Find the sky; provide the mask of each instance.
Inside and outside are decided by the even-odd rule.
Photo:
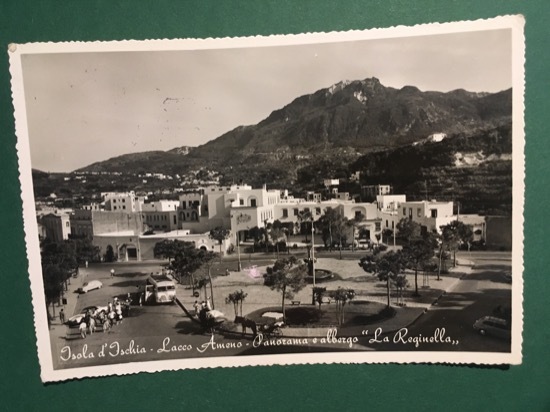
[[[411,84],[423,91],[449,91],[461,88],[470,91],[496,92],[512,87],[511,30],[488,30],[462,33],[319,44],[199,50],[108,52],[36,53],[22,55],[22,63],[32,167],[48,172],[69,172],[96,162],[124,154],[154,150],[167,150],[181,146],[199,146],[238,126],[255,124],[301,95],[308,94],[344,80],[359,80],[376,76],[383,85],[396,88]]]

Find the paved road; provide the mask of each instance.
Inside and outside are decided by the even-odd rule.
[[[252,347],[252,341],[248,338],[215,336],[212,341],[212,335],[203,331],[200,326],[188,319],[178,305],[174,304],[161,305],[131,306],[130,315],[108,333],[97,332],[82,339],[76,328],[63,328],[61,333],[52,333],[52,353],[55,368],[68,368],[152,360],[158,360],[207,356],[229,356],[238,354]],[[136,286],[143,282],[150,273],[160,270],[159,262],[151,263],[136,263],[89,266],[85,280],[100,280],[103,284],[103,288],[78,295],[74,313],[78,313],[85,307],[93,305],[104,306],[116,296],[120,296],[136,291]],[[112,266],[115,270],[115,277],[111,277],[109,272]]]
[[[213,342],[210,334],[204,333],[199,326],[186,317],[180,308],[174,304],[167,305],[133,306],[129,317],[107,334],[100,332],[81,340],[79,335],[52,337],[52,349],[55,368],[66,368],[140,361],[211,356],[224,356],[267,353],[294,352],[317,350],[330,351],[332,348],[314,348],[287,346],[264,348],[253,348],[251,339],[216,335]],[[431,336],[437,328],[445,328],[446,335],[452,338],[456,344],[441,343],[420,345],[416,350],[413,344],[368,343],[372,336],[362,337],[358,343],[366,349],[385,350],[408,350],[483,351],[506,352],[511,351],[509,342],[478,335],[471,327],[477,318],[491,313],[497,305],[510,306],[511,286],[502,275],[511,269],[510,253],[478,252],[461,256],[475,262],[474,270],[463,278],[451,292],[441,298],[438,303],[408,329],[408,336]],[[103,281],[103,288],[79,296],[75,308],[75,313],[90,305],[105,305],[114,297],[135,291],[137,285],[144,281],[147,275],[160,269],[159,262],[115,264],[116,276],[112,279],[109,273],[110,266],[105,265],[89,266],[87,280],[97,279]]]
[[[511,350],[510,342],[492,337],[479,335],[472,327],[475,320],[485,315],[491,315],[494,309],[500,305],[506,307],[511,306],[511,286],[503,275],[511,270],[511,257],[509,252],[473,252],[458,254],[462,258],[472,260],[475,264],[472,273],[464,276],[454,289],[445,295],[408,329],[407,337],[428,336],[433,336],[437,329],[445,328],[445,336],[451,337],[452,343],[420,344],[417,349],[414,344],[403,344],[401,339],[397,336],[398,343],[367,343],[373,337],[361,339],[363,344],[379,350],[419,350],[507,352]],[[389,334],[390,342],[396,334]]]

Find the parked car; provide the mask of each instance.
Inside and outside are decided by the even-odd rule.
[[[102,311],[106,313],[108,309],[107,306],[103,306],[99,307],[95,306],[89,306],[84,308],[83,308],[79,314],[75,315],[68,319],[68,321],[66,322],[68,326],[76,326],[80,324],[88,311],[91,311],[94,317],[98,315]]]
[[[103,286],[101,281],[95,280],[91,280],[93,281],[86,282],[79,288],[76,290],[80,293],[86,293],[92,290],[99,289]]]
[[[485,316],[480,318],[474,323],[473,328],[477,331],[482,335],[489,335],[497,337],[503,339],[511,339],[511,326],[509,322],[504,319],[491,316]]]

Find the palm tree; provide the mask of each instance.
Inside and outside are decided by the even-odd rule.
[[[222,245],[224,240],[228,238],[230,232],[229,230],[222,227],[216,227],[210,231],[210,237],[213,239],[217,240],[220,248],[220,264],[222,260]]]
[[[333,296],[337,304],[337,320],[339,325],[342,325],[344,322],[344,316],[345,306],[347,302],[352,300],[355,296],[355,291],[352,289],[346,289],[340,287],[334,292]]]
[[[242,289],[229,294],[225,299],[226,303],[233,303],[234,306],[235,316],[242,316],[242,308],[243,302],[247,296],[249,294],[245,293]]]

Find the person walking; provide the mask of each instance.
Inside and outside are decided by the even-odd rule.
[[[111,277],[114,277],[115,275],[115,270],[113,269],[111,269],[110,273]]]
[[[89,332],[91,336],[94,333],[95,329],[95,322],[96,324],[94,317],[90,317],[88,327],[89,325]]]
[[[103,333],[107,332],[106,331],[110,333],[111,324],[109,319],[107,315],[104,315],[103,318]]]
[[[65,314],[63,308],[62,308],[59,313],[59,317],[61,324],[64,324],[65,322]]]

